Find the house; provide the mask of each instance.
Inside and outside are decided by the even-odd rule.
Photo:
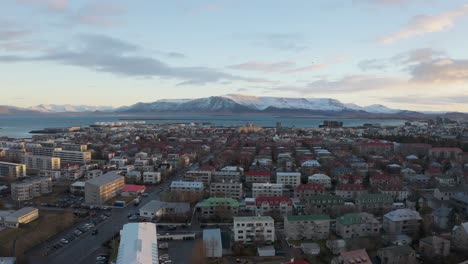
[[[319,240],[328,238],[330,231],[330,217],[325,214],[319,214],[317,215],[290,215],[284,217],[284,224],[285,236],[289,239],[295,240],[310,239]]]
[[[264,196],[270,196],[268,197],[275,196],[283,196],[283,184],[273,183],[253,183],[252,188],[252,194],[253,198]]]
[[[200,209],[200,213],[202,218],[207,219],[215,217],[222,218],[229,218],[229,219],[238,214],[240,205],[242,205],[236,199],[228,198],[222,198],[212,197],[202,201],[198,203],[196,207]]]
[[[301,184],[301,173],[297,172],[277,172],[276,175],[276,183],[282,184],[285,186],[295,187]]]
[[[326,242],[326,246],[334,255],[338,255],[346,250],[346,241],[342,239],[337,239],[335,240],[327,240]]]
[[[294,188],[294,197],[298,199],[303,200],[310,196],[320,194],[324,194],[325,192],[325,187],[319,184],[300,184]]]
[[[255,201],[256,205],[256,214],[259,215],[264,215],[270,213],[277,213],[281,215],[287,215],[292,214],[292,200],[288,197],[281,196],[279,197],[257,197]]]
[[[451,239],[452,247],[461,250],[468,250],[468,222],[465,222],[460,225],[456,226],[452,229],[451,235]]]
[[[381,224],[374,216],[368,213],[351,213],[338,217],[336,220],[336,233],[343,238],[350,238],[366,236],[376,236],[380,234]]]
[[[361,176],[354,174],[347,174],[339,176],[338,180],[338,184],[361,184],[363,183],[362,178]]]
[[[340,184],[336,186],[335,193],[336,195],[341,197],[344,199],[349,200],[353,200],[362,195],[366,193],[367,193],[367,191],[362,184],[354,184],[350,183],[352,184]]]
[[[203,193],[204,188],[202,187],[204,186],[202,182],[198,182],[180,181],[172,181],[170,185],[170,190],[171,192],[180,193]]]
[[[367,194],[363,194],[357,198],[356,199],[356,204],[359,210],[361,211],[379,213],[379,212],[387,210],[391,208],[393,203],[393,199],[391,195],[387,194],[373,193],[369,193]]]
[[[211,176],[213,171],[209,170],[198,170],[194,171],[188,171],[185,173],[184,180],[188,181],[201,182],[205,185],[203,186],[209,186],[209,185],[211,182]]]
[[[442,201],[446,201],[450,200],[451,197],[457,194],[463,194],[468,195],[468,188],[464,186],[456,186],[452,187],[448,186],[440,186],[435,189],[434,188],[433,196],[438,200]]]
[[[326,188],[331,188],[331,179],[328,175],[322,174],[315,174],[308,177],[308,183],[311,184],[318,184],[323,186]]]
[[[447,229],[448,227],[448,218],[450,213],[453,209],[445,207],[441,207],[432,211],[432,216],[433,222],[435,226],[441,229]]]
[[[384,215],[383,220],[383,228],[387,233],[392,234],[414,234],[419,231],[419,226],[421,223],[422,219],[418,212],[413,210],[407,209],[398,209],[388,213]]]
[[[221,230],[219,229],[204,229],[203,232],[203,243],[205,251],[205,256],[209,258],[218,258],[222,257],[222,249]]]
[[[303,253],[303,254],[316,256],[320,254],[320,245],[316,243],[301,243],[301,250]]]
[[[397,176],[393,176],[385,174],[378,174],[370,177],[370,185],[373,187],[381,187],[385,185],[396,185],[401,184],[401,179]]]
[[[408,193],[409,193],[407,189],[402,186],[404,185],[398,184],[394,185],[390,184],[386,185],[384,185],[379,187],[378,189],[380,193],[387,194],[391,195],[395,202],[396,201],[405,201],[408,197]]]
[[[467,195],[459,193],[458,194],[451,196],[449,203],[449,204],[455,208],[460,212],[468,213],[468,195]]]
[[[408,245],[402,245],[398,246],[393,246],[382,248],[378,250],[377,255],[380,260],[380,264],[403,264],[401,263],[410,264],[415,264],[420,262],[416,258],[416,254],[414,250]]]
[[[431,236],[419,240],[419,252],[424,256],[431,258],[439,256],[445,257],[450,255],[450,241],[444,238],[437,236]]]
[[[354,149],[358,155],[380,155],[385,156],[391,154],[393,151],[394,146],[393,143],[380,142],[376,141],[374,142],[367,142],[356,144],[354,147]]]
[[[334,195],[326,194],[322,195],[309,196],[305,201],[304,199],[304,204],[307,210],[317,213],[320,213],[326,211],[330,208],[336,208],[336,207],[344,205],[344,200],[342,197]]]
[[[275,238],[275,230],[274,221],[272,217],[268,216],[255,216],[253,217],[234,217],[233,223],[234,241],[239,242],[248,243],[252,243],[256,241],[269,242],[274,242]]]
[[[161,173],[159,172],[143,172],[143,183],[146,184],[156,184],[161,182]]]
[[[431,148],[429,151],[429,157],[435,159],[445,159],[458,160],[459,156],[463,151],[459,148]]]
[[[210,186],[210,196],[213,197],[225,197],[237,199],[241,199],[243,196],[243,187],[242,183],[235,182],[231,181],[226,181],[228,182],[222,181],[224,182],[212,182]]]
[[[271,173],[268,171],[250,171],[245,173],[245,179],[246,183],[266,183],[271,182]]]
[[[361,249],[357,250],[344,252],[341,252],[338,257],[333,258],[331,263],[334,264],[347,264],[368,263],[372,263],[370,258],[367,253],[365,249]]]
[[[140,195],[144,193],[146,189],[146,187],[142,185],[125,184],[122,190],[122,196],[131,196],[135,197]]]
[[[84,195],[85,191],[85,182],[81,181],[79,181],[72,183],[70,186],[70,193],[74,195]]]

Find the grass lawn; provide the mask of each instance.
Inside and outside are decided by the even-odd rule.
[[[10,228],[4,230],[0,232],[0,255],[11,255],[14,241],[16,238],[16,257],[23,256],[26,251],[35,246],[45,241],[52,236],[62,231],[71,226],[74,222],[74,216],[70,213],[45,213],[41,211],[40,213],[40,217],[32,222],[16,229]]]

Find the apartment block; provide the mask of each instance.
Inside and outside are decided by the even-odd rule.
[[[388,213],[384,215],[383,220],[383,228],[387,233],[392,234],[405,234],[410,235],[415,233],[419,230],[419,226],[421,223],[422,219],[418,212],[413,210],[407,209],[398,209]]]
[[[172,181],[170,187],[170,191],[173,192],[184,192],[199,193],[203,193],[204,189],[203,184],[202,182],[198,182],[180,181]]]
[[[30,200],[36,197],[38,197],[44,194],[51,193],[52,191],[52,179],[49,177],[41,177],[37,178],[33,178],[29,179],[19,182],[15,182],[11,184],[11,195],[13,200],[19,201],[23,201]]]
[[[284,217],[284,223],[285,235],[288,239],[297,240],[309,239],[318,240],[326,239],[329,237],[330,229],[330,217],[325,214],[319,214],[315,215],[290,215]]]
[[[272,197],[273,196],[282,196],[283,194],[283,184],[273,183],[253,183],[252,188],[252,194],[253,198],[264,196]]]
[[[293,207],[292,206],[292,200],[288,197],[281,196],[279,197],[257,197],[255,201],[256,207],[256,213],[257,215],[261,215],[270,214],[268,213],[283,215],[283,216],[292,214]]]
[[[351,213],[338,217],[336,220],[336,233],[343,238],[350,238],[368,236],[375,236],[379,235],[382,226],[380,222],[371,214],[367,213]]]
[[[234,239],[236,242],[251,243],[258,241],[267,242],[274,242],[275,238],[275,232],[274,221],[272,217],[268,216],[257,216],[255,217],[234,217],[233,229],[234,231]]]
[[[72,151],[64,150],[57,150],[53,151],[53,157],[58,157],[61,159],[61,163],[64,164],[68,163],[85,164],[90,162],[91,160],[91,152]]]
[[[26,165],[24,164],[13,163],[7,162],[0,162],[0,177],[20,178],[25,177],[26,177]]]
[[[89,204],[98,205],[104,204],[105,202],[121,193],[125,183],[124,177],[120,175],[115,172],[109,172],[101,176],[87,181],[86,180],[85,187],[85,203]]]
[[[213,197],[224,197],[228,198],[241,199],[243,195],[243,188],[242,183],[232,182],[212,182],[210,186],[210,196]]]
[[[22,161],[26,166],[27,170],[60,170],[60,158],[58,157],[44,156],[28,154],[25,154],[22,159]]]
[[[301,184],[301,173],[297,172],[277,172],[276,177],[276,183],[279,183],[285,185],[283,186],[288,186],[295,187]]]
[[[211,183],[211,179],[212,171],[206,170],[198,170],[196,171],[188,171],[185,173],[184,180],[189,181],[197,182],[201,182],[206,186],[207,186]]]

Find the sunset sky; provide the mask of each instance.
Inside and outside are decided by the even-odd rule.
[[[235,93],[260,96],[323,98],[334,98],[346,103],[355,103],[360,105],[381,104],[394,108],[414,110],[468,111],[468,1],[452,0],[254,0],[206,1],[202,0],[2,0],[0,7],[0,105],[30,106],[41,104],[77,104],[118,106],[167,98],[194,98]]]

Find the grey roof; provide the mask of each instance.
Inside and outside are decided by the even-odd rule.
[[[404,208],[406,209],[398,209],[390,212],[384,215],[384,218],[386,218],[392,221],[398,222],[396,221],[416,220],[420,220],[422,219],[419,213],[410,209]]]
[[[165,202],[157,200],[152,200],[141,207],[140,210],[146,211],[150,211],[155,212],[163,208],[172,208],[177,209],[175,210],[179,212],[184,211],[189,211],[190,209],[190,205],[189,203],[177,202]]]
[[[122,178],[123,179],[124,177],[120,175],[116,172],[115,171],[111,171],[101,176],[86,181],[87,184],[91,184],[99,186],[105,185],[109,183]]]
[[[16,217],[20,217],[30,213],[38,210],[37,208],[31,207],[26,207],[22,208],[11,214],[11,216]]]

